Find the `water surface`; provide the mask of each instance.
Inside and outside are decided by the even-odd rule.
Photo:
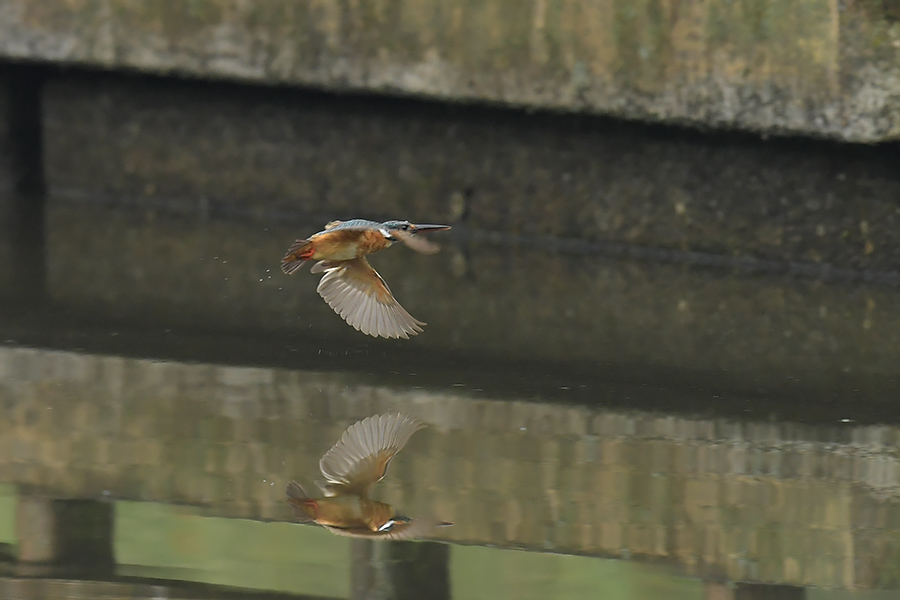
[[[377,265],[410,312],[430,322],[424,334],[409,342],[367,339],[343,324],[314,293],[315,277],[285,278],[274,270],[289,229],[228,221],[203,223],[59,204],[49,210],[46,280],[26,295],[7,285],[0,313],[0,401],[7,416],[0,424],[0,540],[9,555],[0,585],[20,597],[149,596],[219,597],[238,587],[260,596],[516,598],[763,598],[777,590],[807,598],[887,598],[900,588],[900,477],[896,378],[897,292],[893,288],[720,272],[673,265],[532,250],[468,239],[446,240],[444,254],[427,258],[391,249]],[[429,423],[397,458],[376,494],[412,514],[433,514],[456,524],[436,532],[435,542],[413,544],[352,542],[293,521],[283,498],[286,481],[315,479],[318,459],[352,422],[387,410],[409,412]],[[28,514],[53,514],[62,527],[78,531],[100,549],[49,565],[28,556],[53,556],[52,531]]]

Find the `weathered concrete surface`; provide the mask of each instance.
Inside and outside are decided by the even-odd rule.
[[[792,142],[775,143],[680,134],[573,118],[526,117],[490,112],[425,106],[409,102],[380,102],[315,95],[167,82],[78,77],[51,81],[45,88],[45,172],[51,196],[98,196],[146,205],[163,200],[188,212],[206,213],[219,207],[243,213],[296,219],[298,214],[322,214],[321,220],[361,216],[464,223],[471,228],[527,236],[543,235],[662,248],[890,271],[900,267],[900,148],[865,149]],[[297,234],[316,231],[320,223],[305,223]]]
[[[375,340],[350,329],[314,292],[318,279],[307,272],[288,277],[279,272],[279,259],[297,233],[295,228],[230,221],[191,219],[56,201],[49,205],[47,263],[49,298],[68,314],[103,315],[105,319],[160,329],[308,335],[339,341],[348,347],[371,346],[374,352],[410,346],[458,355],[558,361],[589,365],[605,364],[639,372],[645,380],[655,368],[671,370],[674,378],[689,379],[691,374],[706,373],[716,381],[753,391],[796,381],[797,386],[845,403],[842,393],[895,405],[890,382],[900,361],[900,317],[896,310],[899,290],[889,287],[846,285],[690,269],[677,265],[622,261],[482,243],[455,245],[446,235],[442,253],[424,257],[401,247],[375,255],[372,260],[407,311],[429,323],[424,334],[406,342]],[[313,232],[320,223],[302,227]]]
[[[26,569],[29,563],[51,563],[57,567],[79,568],[83,573],[112,575],[115,562],[113,548],[113,505],[108,502],[92,500],[55,500],[43,497],[19,496],[16,511],[16,535],[19,548],[17,562]]]
[[[24,70],[0,65],[0,297],[30,294],[39,295],[43,284],[43,257],[41,248],[43,244],[43,193],[40,140],[38,79]]]
[[[412,412],[431,425],[414,436],[377,489],[377,496],[413,514],[436,515],[456,524],[437,533],[441,539],[492,546],[668,561],[690,574],[726,577],[732,580],[839,588],[898,588],[900,579],[895,557],[900,548],[900,428],[895,426],[819,425],[683,417],[650,412],[499,400],[450,388],[440,391],[404,389],[365,384],[358,375],[139,360],[43,350],[0,348],[0,405],[9,407],[0,423],[0,481],[55,498],[115,498],[200,505],[204,514],[259,519],[291,520],[283,485],[290,478],[312,479],[318,471],[318,459],[350,423],[370,415],[390,411]]]
[[[49,498],[21,497],[17,498],[16,515],[16,534],[18,549],[17,560],[28,563],[51,563],[57,556],[57,538],[58,532],[55,515],[53,509],[53,500]]]
[[[900,137],[900,12],[894,2],[823,0],[744,2],[589,0],[558,3],[545,0],[464,1],[430,0],[381,0],[369,2],[195,0],[189,3],[153,0],[1,0],[0,5],[0,55],[6,57],[219,78],[319,86],[335,90],[360,90],[425,95],[447,100],[483,100],[520,106],[594,112],[622,117],[769,132],[793,132],[867,142]]]
[[[733,600],[807,600],[806,588],[798,586],[775,585],[765,584],[755,584],[739,583],[735,586]]]
[[[422,597],[437,600],[448,600],[452,599],[450,570],[451,546],[435,542],[405,543],[355,539],[351,541],[352,579],[350,600],[418,600]]]

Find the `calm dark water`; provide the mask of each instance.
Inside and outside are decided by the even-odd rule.
[[[0,541],[8,551],[0,586],[4,597],[218,597],[240,587],[241,594],[351,598],[890,598],[900,589],[900,472],[896,369],[900,326],[895,289],[552,253],[451,237],[436,258],[391,249],[376,265],[409,311],[429,323],[422,335],[410,341],[372,340],[350,329],[315,295],[315,276],[287,278],[277,272],[278,259],[295,232],[265,224],[198,221],[50,204],[44,272],[10,270],[0,311],[0,519]],[[376,543],[347,540],[293,521],[283,498],[286,481],[315,479],[318,459],[353,421],[394,410],[414,414],[429,424],[398,456],[374,494],[412,514],[427,514],[455,522],[426,543]]]

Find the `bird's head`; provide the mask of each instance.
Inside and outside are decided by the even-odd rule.
[[[381,224],[381,229],[390,232],[396,231],[411,234],[415,234],[423,232],[449,230],[452,226],[436,224],[417,224],[402,220],[387,221]]]
[[[408,517],[400,515],[397,515],[387,521],[382,525],[378,529],[379,532],[389,532],[393,530],[396,526],[403,524],[408,524],[412,522],[412,519]]]

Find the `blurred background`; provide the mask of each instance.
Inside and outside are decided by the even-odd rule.
[[[180,0],[0,0],[0,571],[0,596],[11,598],[582,598],[708,600],[895,598],[900,589],[900,2],[893,0]],[[374,494],[411,514],[432,514],[455,523],[425,543],[351,541],[293,521],[283,496],[287,480],[313,481],[320,456],[357,420],[388,410],[413,414],[431,425],[414,436]],[[317,276],[281,274],[278,262],[292,241],[320,230],[329,220],[354,218],[452,224],[435,257],[394,248],[371,259],[405,309],[429,325],[411,340],[370,339],[349,327],[316,295]]]

